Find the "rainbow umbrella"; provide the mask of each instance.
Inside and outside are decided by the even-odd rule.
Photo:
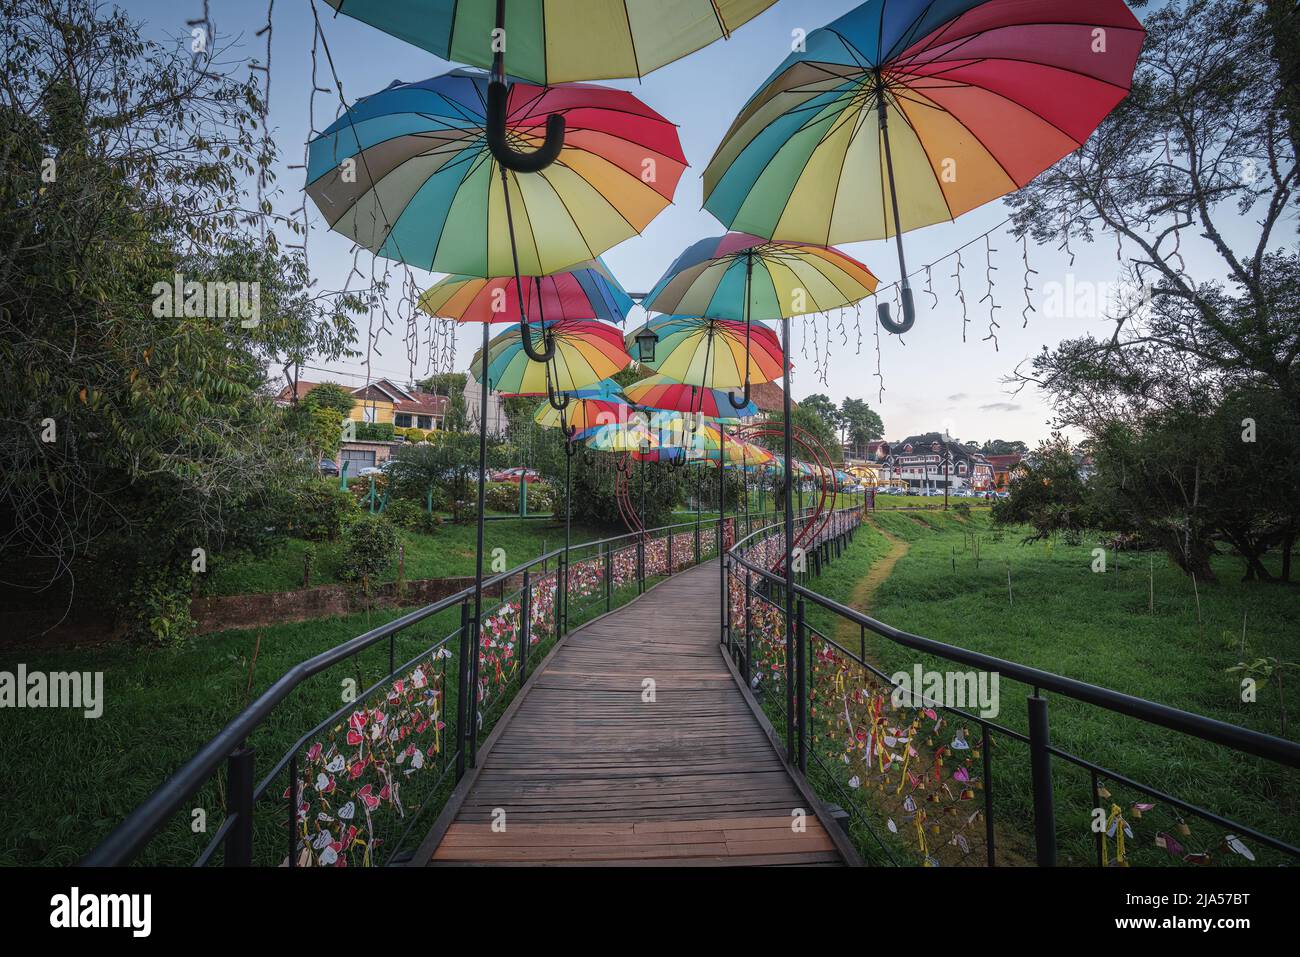
[[[697,241],[678,256],[641,303],[649,311],[681,316],[703,316],[734,320],[774,320],[840,308],[858,301],[874,292],[879,282],[866,266],[835,248],[804,243],[773,241],[740,232]]]
[[[1145,30],[1121,0],[871,0],[807,37],[803,49],[788,56],[738,115],[704,173],[705,206],[729,227],[775,238],[825,244],[896,237],[903,281],[904,327],[910,327],[914,313],[900,233],[957,216],[1019,188],[1086,141],[1104,117],[1128,94]],[[883,305],[880,314],[890,332],[898,330]]]
[[[555,347],[554,357],[549,362],[538,362],[528,358],[517,326],[511,325],[489,342],[487,352],[487,377],[491,388],[506,394],[556,394],[581,390],[594,386],[628,365],[631,360],[624,347],[621,331],[607,324],[586,320],[551,320],[544,324],[543,331]],[[480,349],[469,367],[476,380],[482,382],[483,353]]]
[[[634,302],[601,259],[597,259],[548,276],[523,276],[518,286],[509,278],[485,278],[452,274],[440,280],[421,295],[418,305],[421,310],[435,317],[490,323],[517,322],[521,313],[531,321],[541,322],[547,319],[593,319],[622,323],[632,308]],[[523,290],[524,304],[520,308],[519,287]]]
[[[657,335],[656,358],[642,364],[676,381],[716,389],[739,388],[746,380],[759,383],[771,381],[782,375],[783,353],[773,329],[758,323],[747,324],[733,320],[671,316],[651,321],[628,335],[626,341],[630,348],[643,329]]]
[[[627,423],[618,423],[602,426],[593,430],[583,438],[584,443],[593,450],[612,452],[639,452],[644,446],[650,449],[659,449],[659,440],[654,431],[643,424],[632,421]]]
[[[757,407],[751,403],[740,409],[735,409],[727,400],[728,393],[720,390],[678,382],[660,374],[655,374],[628,387],[626,391],[627,398],[636,405],[657,409],[699,415],[715,419],[737,419],[758,415]]]
[[[309,144],[307,190],[332,228],[378,255],[432,271],[471,276],[545,275],[584,263],[640,231],[669,204],[686,163],[675,126],[628,92],[583,84],[544,88],[516,82],[506,104],[507,136],[513,142],[528,144],[540,139],[547,114],[564,115],[568,128],[565,143],[553,165],[522,175],[497,163],[485,137],[488,75],[460,69],[416,83],[397,83],[355,104]],[[656,175],[644,176],[648,163]]]
[[[730,34],[772,4],[776,0],[675,0],[670,4],[634,2],[627,0],[511,0],[493,18],[493,5],[487,1],[454,3],[436,0],[324,0],[332,8],[448,60],[485,67],[493,65],[493,28],[508,10],[511,23],[506,54],[512,74],[545,85],[582,80],[640,77]]]
[[[627,422],[630,407],[625,403],[595,399],[575,399],[561,409],[557,409],[548,402],[541,403],[533,419],[538,425],[548,428],[562,428],[571,436],[588,432],[601,427]]]

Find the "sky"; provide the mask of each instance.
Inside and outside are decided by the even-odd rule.
[[[903,338],[880,333],[880,393],[872,307],[864,303],[859,329],[853,309],[831,319],[830,359],[824,384],[814,370],[812,330],[802,320],[793,320],[793,398],[820,391],[835,400],[863,398],[882,415],[887,439],[938,429],[962,440],[1019,439],[1033,445],[1050,434],[1051,410],[1044,396],[1032,388],[1013,393],[1003,381],[1021,362],[1064,339],[1113,330],[1102,308],[1049,309],[1044,294],[1104,288],[1121,277],[1114,240],[1075,245],[1071,252],[1029,244],[1030,283],[1028,323],[1023,323],[1025,268],[1021,243],[1001,229],[991,236],[998,342],[988,340],[986,243],[977,237],[1006,220],[1008,210],[999,200],[948,222],[905,234],[910,270],[937,261],[974,240],[962,253],[968,320],[964,330],[953,274],[956,260],[947,257],[932,270],[938,305],[918,287],[916,327]],[[677,125],[689,164],[673,203],[643,232],[603,256],[628,291],[646,292],[682,249],[698,239],[723,233],[723,226],[702,207],[702,172],[736,113],[789,51],[794,30],[812,31],[857,6],[855,0],[782,0],[733,34],[640,80],[607,82],[630,90]],[[454,66],[316,2],[347,101],[381,90],[395,80],[412,81],[436,75]],[[274,6],[270,122],[286,164],[299,163],[310,126],[307,115],[312,29],[311,0],[279,0]],[[263,56],[264,39],[253,36],[266,20],[268,0],[209,0],[219,46],[236,43],[224,60]],[[303,371],[303,379],[333,379],[359,385],[369,377],[411,378],[401,328],[379,339],[367,371],[364,358]],[[325,288],[338,288],[352,266],[351,243],[329,231],[309,201],[314,225],[309,242],[312,270]],[[202,0],[125,0],[124,9],[145,23],[145,34],[160,39],[189,33],[185,20],[202,16]],[[845,245],[844,250],[869,266],[885,286],[899,278],[893,240]],[[275,207],[286,212],[300,205],[303,170],[280,169]],[[455,368],[465,370],[480,338],[478,326],[459,330]],[[317,127],[332,122],[338,97],[317,95]],[[426,287],[439,276],[415,270],[416,281]],[[825,343],[825,320],[817,319],[817,339]],[[423,354],[415,369],[417,379],[428,369]],[[638,309],[629,320],[629,330],[643,318]],[[323,86],[333,82],[322,62]],[[1189,253],[1190,268],[1198,267],[1195,251]]]

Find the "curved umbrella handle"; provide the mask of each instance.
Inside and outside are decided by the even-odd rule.
[[[540,351],[533,345],[531,334],[531,325],[525,315],[521,318],[520,329],[520,337],[525,354],[531,361],[545,363],[553,359],[556,351],[556,344],[553,337],[547,333],[543,326],[543,344]],[[557,410],[563,406],[556,406]]]
[[[556,160],[564,145],[566,123],[562,114],[550,114],[547,119],[545,139],[542,146],[532,152],[523,152],[515,149],[509,145],[506,129],[508,87],[501,80],[493,79],[488,84],[486,137],[492,155],[503,168],[519,173],[534,173],[546,168]]]
[[[553,389],[548,376],[547,389],[547,395],[548,401],[552,408],[561,412],[569,405],[570,399],[569,395],[562,393],[557,394]]]
[[[909,285],[904,283],[901,291],[902,307],[902,320],[896,323],[890,316],[890,307],[888,303],[879,303],[878,308],[878,318],[881,325],[887,332],[898,335],[908,332],[914,325],[916,316],[912,291]]]
[[[579,445],[572,440],[577,431],[576,427],[571,427],[565,430],[566,434],[566,439],[564,449],[566,456],[571,459],[576,456],[579,450]]]
[[[751,388],[749,379],[747,375],[744,385],[743,396],[739,401],[734,393],[728,391],[728,400],[732,407],[738,411],[747,407],[750,403],[750,392]]]

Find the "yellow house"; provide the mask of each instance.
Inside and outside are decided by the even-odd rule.
[[[427,431],[443,428],[449,401],[447,396],[431,394],[398,385],[387,379],[380,379],[352,391],[354,404],[349,414],[351,420],[359,422],[392,424],[396,428],[415,428]],[[319,383],[301,381],[297,382],[297,398],[301,399]],[[291,401],[291,389],[286,386],[277,398],[284,403]]]

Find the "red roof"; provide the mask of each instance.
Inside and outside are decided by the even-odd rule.
[[[1004,455],[986,455],[984,459],[998,471],[1008,471],[1018,465],[1023,460],[1023,455],[1019,453],[1013,453]]]
[[[320,383],[310,382],[299,379],[296,383],[296,398],[300,401],[304,396]],[[294,396],[294,392],[289,385],[285,385],[280,391],[277,396],[277,400],[285,402],[290,401]]]
[[[448,396],[419,392],[411,392],[415,397],[414,401],[401,400],[394,403],[394,411],[399,412],[426,415],[444,415],[450,402]]]
[[[773,382],[767,382],[751,385],[750,399],[757,406],[760,411],[769,412],[782,412],[784,407],[784,393],[780,386]],[[797,403],[791,400],[792,409],[798,407]]]

